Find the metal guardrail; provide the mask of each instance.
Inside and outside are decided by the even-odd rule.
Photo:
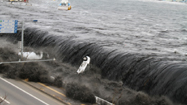
[[[96,101],[96,103],[99,105],[115,105],[115,104],[108,102],[108,101],[96,96],[95,95]]]
[[[48,61],[55,61],[56,59],[54,57],[53,59],[49,59],[41,60],[33,60],[21,61],[22,60],[17,61],[5,62],[0,62],[0,64],[4,64],[13,63],[24,63],[31,62],[35,62]]]

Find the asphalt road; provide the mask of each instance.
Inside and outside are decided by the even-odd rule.
[[[0,98],[4,97],[6,95],[7,97],[5,101],[4,100],[3,105],[64,105],[64,104],[39,91],[27,85],[20,81],[17,81],[12,79],[2,78],[0,75]]]

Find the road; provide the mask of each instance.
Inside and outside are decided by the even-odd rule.
[[[3,105],[64,105],[64,104],[39,91],[27,85],[20,81],[17,81],[12,79],[2,78],[2,76],[0,76],[0,98],[4,97],[6,95],[7,97],[5,101],[4,100]]]

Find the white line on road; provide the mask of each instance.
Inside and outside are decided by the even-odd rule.
[[[18,89],[23,92],[32,97],[46,105],[50,105],[48,104],[36,97],[22,89],[8,81],[0,77],[0,79],[4,81]]]
[[[1,97],[0,98],[0,99],[4,101],[9,104],[10,104],[10,102]]]

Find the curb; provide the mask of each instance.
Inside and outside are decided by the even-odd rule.
[[[47,93],[48,92],[43,91],[40,89],[34,86],[23,80],[21,80],[22,82],[34,88],[47,95],[53,98],[53,99],[57,99],[56,100],[61,102],[66,105],[71,105],[57,98],[52,95]]]
[[[52,95],[36,87],[28,82],[24,80],[21,80],[22,82],[30,86],[43,93],[58,101],[59,101],[66,105],[72,105],[72,104],[65,102],[62,100],[56,97],[55,97]],[[99,97],[95,96],[96,100],[96,104],[92,104],[95,105],[114,105],[116,104],[110,103],[110,102]],[[87,105],[85,104],[80,104],[83,105]],[[90,103],[89,105],[91,105]]]

